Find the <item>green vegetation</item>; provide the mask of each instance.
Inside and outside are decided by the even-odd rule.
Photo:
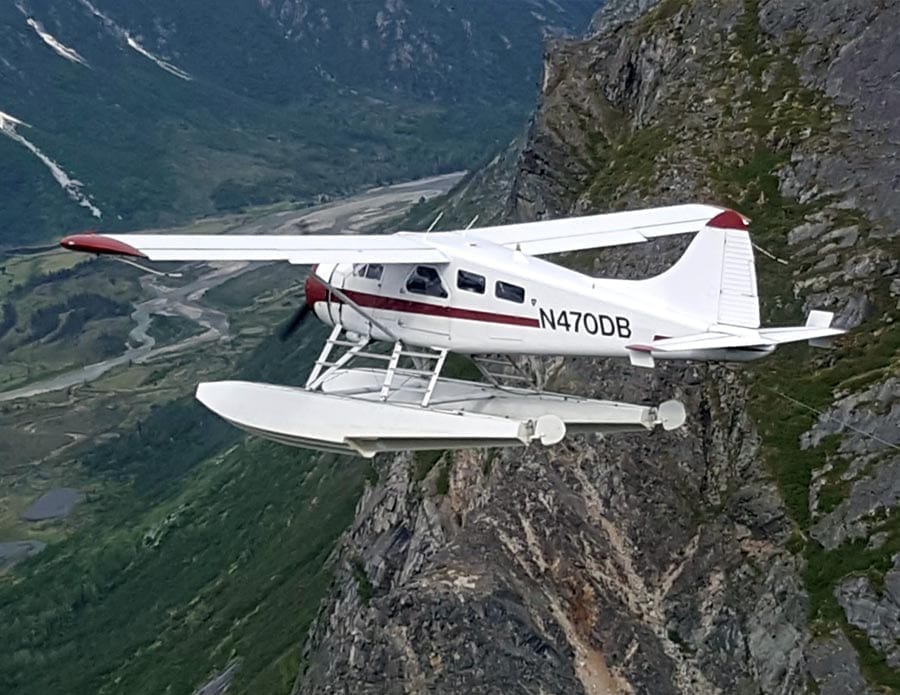
[[[714,100],[724,119],[720,130],[686,128],[681,120],[696,110],[685,95],[652,126],[624,133],[615,117],[599,126],[587,124],[596,173],[585,193],[590,201],[603,209],[615,208],[617,199],[654,190],[654,181],[665,171],[667,153],[674,153],[684,171],[705,163],[706,172],[698,178],[715,199],[751,217],[754,241],[778,256],[792,259],[790,269],[761,257],[757,263],[765,323],[797,323],[802,320],[801,298],[795,296],[794,283],[808,276],[818,258],[798,258],[798,249],[787,246],[788,233],[834,202],[820,197],[804,203],[781,195],[779,173],[802,140],[823,136],[823,147],[842,138],[829,127],[843,116],[822,92],[802,86],[794,60],[802,47],[797,36],[789,36],[784,45],[777,45],[759,29],[759,0],[744,0],[744,12],[736,24],[733,36],[723,37],[720,59],[708,56],[703,79],[706,97]],[[763,454],[796,528],[787,545],[790,551],[806,559],[805,581],[810,594],[810,618],[823,635],[840,626],[856,647],[868,682],[897,690],[898,678],[860,632],[850,627],[834,597],[834,589],[847,574],[864,572],[878,583],[900,546],[900,532],[896,514],[876,522],[873,532],[888,532],[888,541],[879,549],[868,549],[865,541],[854,541],[828,552],[808,535],[811,527],[810,490],[813,473],[831,464],[818,495],[818,514],[830,512],[845,499],[851,484],[841,479],[850,462],[838,452],[841,436],[826,437],[816,448],[800,449],[800,437],[814,425],[818,410],[828,409],[838,393],[855,391],[900,370],[900,330],[895,323],[883,323],[882,317],[895,312],[896,300],[888,295],[884,279],[871,294],[875,317],[841,340],[835,352],[824,352],[798,345],[780,348],[776,355],[746,369],[751,388],[751,411],[763,438]],[[688,4],[680,0],[666,0],[640,20],[644,31],[677,34],[670,20]],[[864,234],[873,227],[861,211],[829,209],[826,218],[834,228],[856,224]],[[869,237],[864,241],[869,249],[880,248],[891,258],[899,251],[886,240]],[[859,253],[859,246],[844,253]]]
[[[442,496],[449,493],[450,487],[450,476],[452,465],[452,461],[448,460],[443,463],[438,470],[435,480],[435,493]]]
[[[806,562],[805,583],[810,595],[810,619],[822,634],[828,633],[835,625],[842,628],[858,652],[862,668],[869,682],[892,688],[900,688],[900,675],[886,666],[883,658],[860,632],[849,626],[834,596],[834,589],[847,574],[866,573],[883,582],[883,574],[892,565],[892,558],[900,549],[900,518],[895,511],[891,516],[873,525],[872,533],[886,532],[889,539],[878,549],[868,549],[866,540],[850,541],[829,552],[807,535],[811,522],[809,500],[812,473],[830,461],[836,465],[820,493],[819,511],[826,514],[843,500],[850,487],[838,477],[847,465],[834,455],[839,437],[830,437],[817,447],[804,450],[799,448],[800,435],[812,428],[816,415],[809,409],[787,401],[785,397],[797,400],[813,408],[822,409],[829,407],[834,394],[854,384],[860,374],[886,374],[900,365],[900,329],[892,327],[869,334],[873,327],[864,325],[847,339],[844,346],[824,364],[820,360],[815,371],[799,373],[795,366],[799,362],[816,365],[817,361],[810,348],[795,347],[769,359],[768,364],[753,369],[751,410],[763,436],[763,452],[779,486],[789,512],[800,530],[791,545],[792,552],[803,552]]]
[[[56,339],[72,338],[80,334],[89,321],[103,317],[128,316],[132,310],[129,304],[113,300],[103,295],[92,293],[86,293],[70,296],[64,301],[41,307],[32,311],[29,318],[29,333],[25,341],[40,341],[52,333]]]
[[[18,569],[10,582],[0,583],[0,607],[5,619],[0,629],[0,690],[19,693],[190,692],[209,675],[211,665],[222,669],[235,658],[242,659],[233,692],[287,692],[300,664],[300,643],[331,581],[332,569],[327,563],[336,541],[350,520],[370,467],[364,460],[293,449],[255,439],[243,441],[238,432],[189,400],[177,400],[154,409],[135,428],[86,452],[79,460],[85,475],[99,482],[77,531]],[[291,383],[301,378],[312,359],[301,340],[289,346],[269,338],[255,350],[237,376]]]
[[[882,372],[894,368],[900,355],[900,330],[889,328],[869,336],[863,326],[859,331],[846,338],[839,354],[823,358],[804,346],[786,347],[764,364],[751,368],[753,397],[751,411],[759,425],[764,438],[764,450],[791,516],[804,531],[811,523],[809,508],[809,488],[813,470],[821,468],[835,453],[840,440],[837,436],[829,437],[816,448],[799,449],[800,436],[811,428],[817,416],[810,408],[823,409],[829,406],[835,393],[846,388],[858,374],[871,371]],[[798,372],[795,365],[799,362],[814,365],[810,371]],[[830,479],[835,486],[839,485],[840,466]]]
[[[6,254],[0,254],[0,301],[5,301],[9,293],[16,288],[29,283],[34,284],[40,279],[49,282],[67,277],[70,271],[76,266],[89,261],[89,258],[83,255],[65,252],[61,249],[55,249],[39,253],[33,252],[10,252]]]
[[[690,4],[690,0],[665,0],[643,15],[639,20],[642,27],[646,30],[657,24],[665,23],[672,19],[677,13]]]
[[[444,450],[421,450],[414,453],[414,464],[413,479],[419,482],[423,481],[428,475],[434,467],[443,457],[447,452]]]
[[[449,492],[450,484],[450,473],[452,466],[452,457],[447,456],[448,450],[424,450],[414,452],[413,480],[420,482],[424,481],[437,467],[437,471],[434,475],[434,492],[438,495],[445,495]]]
[[[149,331],[150,335],[157,341],[157,345],[166,345],[176,343],[201,333],[203,329],[193,320],[180,316],[154,315]]]
[[[763,452],[799,532],[792,539],[791,552],[803,552],[806,561],[805,582],[810,595],[810,619],[824,633],[841,626],[855,647],[868,682],[890,688],[900,687],[900,674],[890,670],[862,633],[850,627],[834,596],[835,586],[850,573],[867,572],[882,576],[900,546],[900,527],[895,514],[872,531],[887,531],[889,540],[880,548],[869,551],[865,541],[851,541],[830,552],[806,535],[812,522],[810,511],[810,486],[813,472],[830,462],[834,466],[819,494],[819,513],[827,513],[839,505],[849,491],[849,484],[839,479],[849,463],[836,454],[841,437],[828,437],[815,448],[799,449],[800,436],[811,428],[817,416],[812,409],[827,410],[838,391],[857,387],[897,369],[900,352],[900,331],[894,325],[884,326],[874,319],[841,341],[838,352],[830,354],[815,353],[806,346],[793,346],[752,369],[752,412],[763,436]],[[756,137],[756,147],[747,161],[724,157],[710,172],[722,196],[752,219],[756,241],[777,254],[788,254],[787,234],[828,201],[803,204],[781,197],[776,171],[787,161],[800,132],[823,133],[832,119],[833,107],[821,94],[801,86],[793,58],[799,46],[794,42],[779,51],[769,45],[758,27],[758,0],[746,0],[743,18],[737,28],[737,41],[754,85],[744,97],[747,103],[745,133]],[[764,312],[769,321],[795,320],[800,312],[792,285],[795,279],[772,263],[760,263],[760,284],[766,288]],[[892,309],[881,297],[877,297],[876,316]],[[857,224],[862,216],[853,210],[846,213]],[[796,370],[797,363],[809,365],[810,369]],[[726,101],[738,96],[726,90]]]
[[[389,101],[345,94],[294,107],[271,106],[233,115],[236,124],[193,112],[190,124],[181,124],[182,114],[162,113],[154,106],[134,118],[138,122],[152,120],[143,131],[124,132],[111,117],[103,137],[144,142],[142,147],[104,140],[105,147],[86,136],[64,140],[57,133],[28,132],[29,138],[48,151],[68,150],[61,163],[76,162],[105,217],[99,224],[110,231],[183,223],[196,216],[247,211],[251,207],[283,200],[306,205],[324,194],[339,195],[367,186],[466,168],[511,134],[509,123],[523,123],[528,113],[524,103],[483,111],[470,107],[464,114],[454,108],[428,105],[394,97]],[[8,186],[11,201],[40,199],[43,218],[36,219],[32,207],[6,206],[0,212],[0,246],[18,244],[23,237],[33,241],[52,239],[67,231],[94,227],[99,223],[69,199],[25,149],[5,138],[0,143],[0,151],[10,150],[10,160],[29,173]],[[473,118],[490,120],[474,139],[467,127]],[[221,107],[227,112],[235,109],[230,103]],[[396,128],[402,122],[410,124],[403,130]],[[115,167],[107,160],[115,154]],[[148,136],[160,142],[146,143]]]
[[[294,284],[295,292],[285,300],[287,305],[296,308],[302,300],[303,294],[302,283],[308,271],[289,264],[268,264],[235,277],[209,290],[204,296],[204,301],[209,305],[227,312],[245,308],[263,299],[271,297],[279,292],[279,288]]]
[[[98,516],[98,521],[25,568],[21,582],[0,589],[0,606],[6,619],[0,629],[0,664],[4,692],[55,693],[62,682],[66,692],[189,692],[204,679],[211,663],[223,666],[237,654],[244,661],[235,686],[236,692],[257,692],[258,683],[271,679],[274,662],[288,652],[299,653],[299,644],[330,582],[331,568],[325,564],[335,542],[352,517],[365,467],[342,457],[324,457],[254,440],[198,467],[186,480],[183,491],[153,506],[138,504],[126,494]],[[95,543],[100,530],[103,544]]]
[[[595,0],[571,0],[563,6],[545,6],[540,16],[509,5],[487,5],[480,0],[461,0],[451,10],[429,3],[394,9],[377,0],[346,4],[312,0],[300,17],[245,0],[196,0],[191,3],[123,3],[95,0],[94,4],[154,51],[165,55],[194,78],[182,81],[127,48],[79,3],[30,9],[54,36],[77,47],[91,68],[72,64],[41,45],[14,2],[0,5],[0,52],[11,62],[0,78],[7,98],[2,109],[27,123],[20,132],[76,179],[104,214],[99,224],[110,230],[174,224],[190,218],[282,201],[309,203],[322,194],[340,194],[368,185],[467,168],[506,142],[524,125],[533,102],[541,64],[542,36],[547,26],[583,29],[596,7]],[[18,246],[58,236],[62,231],[96,227],[98,220],[68,197],[38,160],[17,141],[0,137],[0,189],[6,193],[0,213],[0,245]]]
[[[480,381],[482,378],[481,373],[474,361],[467,356],[454,353],[452,353],[447,356],[442,374],[446,378],[476,381]]]
[[[645,195],[650,193],[658,158],[671,143],[666,135],[666,130],[660,126],[651,126],[639,130],[610,147],[605,141],[594,139],[594,146],[599,149],[596,155],[606,154],[609,158],[595,175],[588,193],[593,204],[610,209],[616,207],[616,193],[624,187],[638,191]]]
[[[6,287],[0,311],[0,390],[7,390],[77,365],[98,361],[121,353],[133,324],[130,318],[132,303],[142,295],[137,272],[120,264],[108,264],[100,274],[93,262],[84,262],[69,266],[53,263],[60,254],[54,253],[16,258],[7,265],[14,267],[15,280]]]
[[[893,566],[892,557],[900,551],[900,513],[894,509],[890,515],[880,523],[874,524],[873,533],[886,532],[889,540],[879,549],[868,549],[866,539],[850,541],[832,551],[827,551],[814,542],[807,543],[805,581],[810,597],[810,614],[821,632],[829,631],[832,625],[839,625],[843,630],[859,655],[861,668],[868,681],[887,688],[892,692],[900,691],[900,674],[888,666],[882,654],[873,648],[864,632],[848,624],[845,615],[834,597],[835,586],[848,575],[863,574],[868,575],[876,587],[883,585],[885,572]]]
[[[351,560],[351,567],[354,579],[357,585],[357,589],[360,599],[363,604],[368,604],[371,599],[374,595],[374,588],[369,579],[365,567],[364,561],[360,557],[356,557]]]

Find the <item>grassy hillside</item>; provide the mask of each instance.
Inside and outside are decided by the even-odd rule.
[[[89,450],[78,462],[84,475],[101,482],[88,501],[90,515],[72,536],[16,570],[15,576],[0,584],[0,689],[9,693],[190,692],[216,669],[240,661],[234,692],[286,692],[296,673],[301,639],[329,585],[332,568],[327,561],[335,542],[350,520],[370,464],[348,457],[316,454],[243,437],[190,400],[179,400],[157,407],[135,431]],[[241,376],[278,381],[294,381],[308,368],[312,357],[305,343],[287,346],[273,339],[263,343],[247,362]]]
[[[115,340],[119,356],[128,331],[136,325],[129,311],[151,304],[149,332],[161,346],[196,338],[206,325],[198,310],[220,308],[224,315],[207,317],[220,331],[212,336],[129,364],[128,360],[88,383],[28,398],[0,402],[0,543],[25,539],[49,544],[41,554],[0,573],[0,693],[191,692],[219,670],[237,666],[232,692],[287,692],[298,671],[302,639],[332,579],[330,556],[340,533],[350,524],[357,499],[373,470],[369,463],[350,457],[324,456],[248,438],[208,412],[192,398],[196,382],[230,378],[302,384],[328,330],[313,319],[286,344],[273,336],[302,298],[303,270],[288,264],[218,270],[197,264],[180,267],[182,278],[161,278],[107,259],[88,259],[56,249],[3,257],[0,271],[0,390],[78,368],[102,358],[95,339]],[[306,212],[266,209],[193,224],[189,231],[270,228],[303,219]],[[29,523],[21,515],[40,495],[60,487],[76,488],[85,498],[69,517]],[[432,187],[373,193],[371,214],[389,218]],[[365,197],[311,211],[319,220],[353,218]],[[196,292],[198,284],[213,288],[203,300],[175,299]],[[168,302],[153,304],[161,293]]]

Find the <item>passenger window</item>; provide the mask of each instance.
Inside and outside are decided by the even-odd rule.
[[[495,294],[498,298],[518,303],[524,303],[525,297],[525,289],[519,286],[501,281],[497,281],[495,287]]]
[[[464,270],[459,270],[457,277],[457,287],[462,290],[480,294],[484,294],[486,285],[486,280],[484,276]]]
[[[411,293],[443,298],[448,296],[447,292],[442,283],[438,272],[435,268],[427,266],[417,266],[414,271],[410,274],[406,284],[406,290]]]
[[[380,281],[383,273],[383,265],[379,264],[354,264],[353,269],[353,275],[357,277],[376,280]]]

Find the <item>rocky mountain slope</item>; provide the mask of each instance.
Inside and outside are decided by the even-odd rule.
[[[539,105],[524,144],[493,162],[445,205],[462,220],[485,190],[506,190],[488,218],[526,219],[687,200],[709,200],[733,206],[752,217],[766,322],[798,322],[810,308],[830,308],[852,332],[831,352],[796,346],[751,367],[664,365],[651,372],[620,364],[575,359],[540,363],[556,389],[624,399],[681,398],[693,417],[678,433],[575,439],[553,449],[403,456],[382,460],[377,484],[367,488],[341,552],[339,581],[306,644],[307,669],[297,679],[296,693],[824,693],[886,693],[900,690],[900,515],[900,418],[898,302],[898,130],[900,5],[892,0],[666,0],[660,3],[610,2],[597,19],[597,33],[586,40],[554,42],[548,50]],[[568,260],[604,275],[642,276],[660,271],[678,253],[678,243],[574,256]]]
[[[487,5],[473,0],[450,2],[282,0],[241,0],[145,3],[134,0],[11,0],[0,5],[0,136],[0,192],[0,245],[22,246],[77,227],[127,228],[171,223],[206,214],[285,200],[303,201],[402,176],[408,178],[469,167],[512,135],[527,118],[539,77],[541,40],[545,33],[583,32],[597,3],[593,0],[518,0]]]

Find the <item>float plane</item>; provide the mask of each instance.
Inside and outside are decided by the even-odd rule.
[[[746,218],[735,211],[698,203],[571,218],[438,232],[399,232],[387,235],[273,235],[75,234],[60,241],[65,249],[154,261],[280,261],[313,267],[305,282],[305,303],[286,329],[290,332],[310,313],[333,328],[303,388],[235,381],[199,383],[195,396],[208,408],[243,430],[286,444],[371,457],[382,451],[525,445],[535,440],[550,446],[572,433],[674,430],[685,422],[684,407],[675,400],[652,406],[600,400],[550,392],[513,357],[521,355],[626,358],[636,367],[653,368],[659,359],[740,362],[766,357],[781,343],[804,341],[820,346],[845,331],[832,326],[832,312],[811,311],[804,326],[761,328],[753,248]],[[546,255],[646,242],[662,236],[695,234],[681,258],[665,272],[645,280],[595,278],[541,258]],[[484,378],[481,382],[441,377],[449,353],[470,357]]]

